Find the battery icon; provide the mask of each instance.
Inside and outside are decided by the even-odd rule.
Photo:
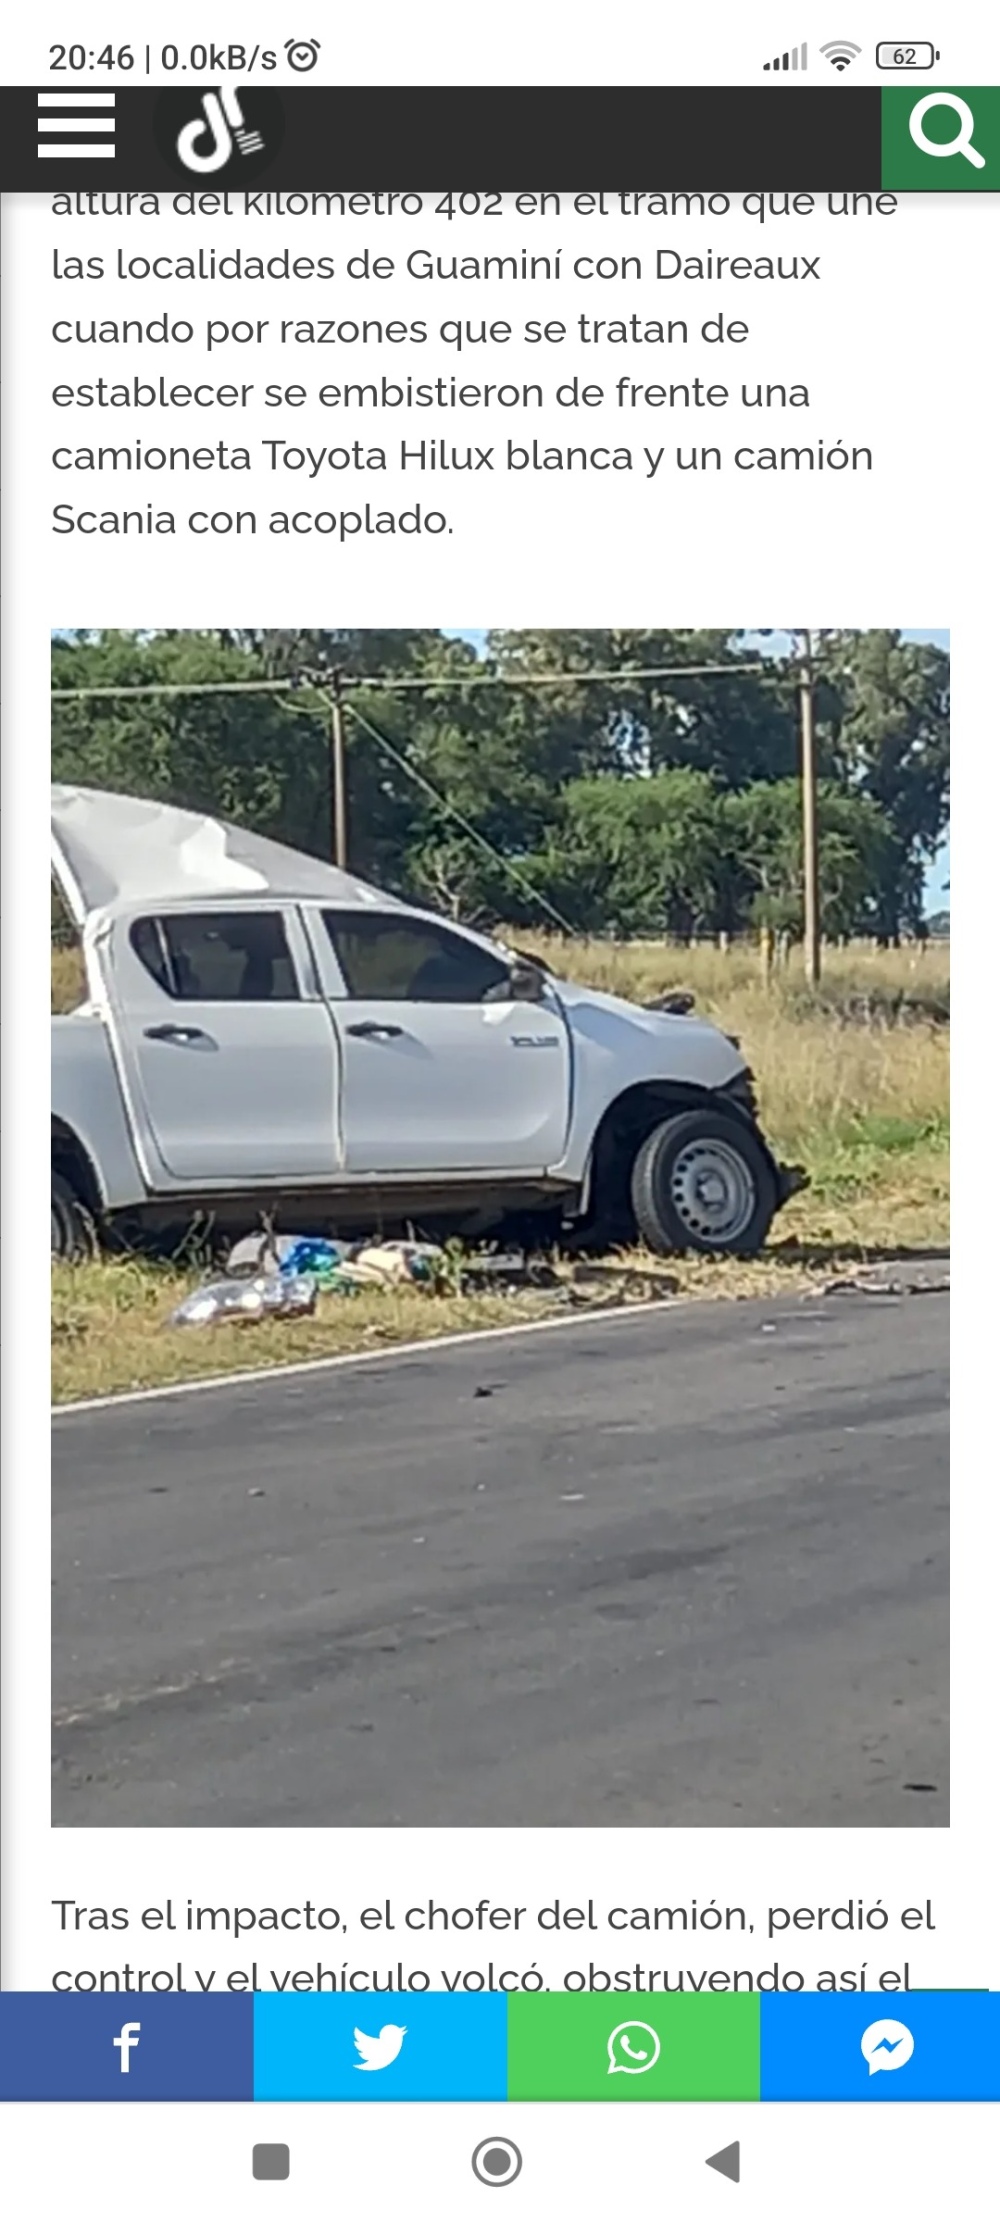
[[[940,51],[929,42],[888,41],[878,43],[876,51],[876,64],[879,69],[901,71],[930,69],[940,58]]]

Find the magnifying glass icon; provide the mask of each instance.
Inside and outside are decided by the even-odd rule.
[[[946,92],[935,92],[927,95],[914,106],[909,118],[910,135],[918,149],[931,156],[944,158],[960,153],[973,166],[979,169],[985,168],[985,159],[971,143],[971,135],[975,127],[975,119],[967,102],[957,95]],[[924,118],[936,107],[951,110],[958,119],[959,127],[957,135],[941,144],[929,138],[923,128]]]

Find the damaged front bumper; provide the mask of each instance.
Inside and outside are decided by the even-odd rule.
[[[754,1074],[749,1066],[745,1066],[718,1091],[747,1120],[767,1158],[775,1180],[776,1208],[780,1210],[792,1196],[810,1187],[810,1176],[804,1166],[782,1164],[774,1157],[760,1124],[758,1100]],[[736,1037],[729,1037],[735,1046],[739,1047]]]
[[[805,1167],[798,1165],[787,1165],[778,1163],[775,1167],[777,1183],[777,1205],[780,1210],[792,1196],[805,1190],[810,1186],[810,1177]]]

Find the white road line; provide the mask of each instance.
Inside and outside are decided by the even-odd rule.
[[[432,1354],[440,1350],[583,1326],[644,1317],[694,1304],[698,1299],[673,1297],[642,1304],[625,1305],[549,1319],[513,1323],[509,1326],[462,1331],[397,1345],[252,1370],[64,1403],[51,1408],[52,1420],[78,1415],[269,1382],[279,1383],[342,1368]]]

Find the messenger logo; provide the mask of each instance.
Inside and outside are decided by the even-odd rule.
[[[884,2019],[870,2024],[863,2033],[860,2042],[862,2054],[868,2065],[869,2076],[885,2070],[895,2070],[904,2067],[912,2056],[915,2048],[913,2034],[906,2025],[896,2020]]]

